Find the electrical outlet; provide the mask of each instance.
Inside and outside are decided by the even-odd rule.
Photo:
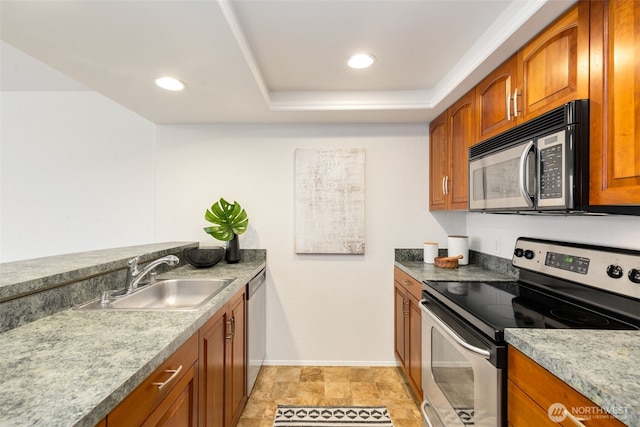
[[[493,253],[498,254],[498,256],[501,252],[501,239],[499,238],[494,238],[493,241]]]

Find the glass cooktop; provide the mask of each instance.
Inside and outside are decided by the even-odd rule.
[[[625,330],[630,329],[640,329],[640,325],[634,325],[633,321],[601,309],[596,309],[584,303],[570,300],[520,282],[425,282],[423,297],[429,296],[431,300],[435,300],[446,306],[495,341],[503,341],[504,328],[544,328]]]

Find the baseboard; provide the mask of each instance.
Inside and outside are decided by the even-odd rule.
[[[348,361],[302,360],[265,360],[262,365],[269,366],[348,366],[359,367],[357,366],[366,367],[396,367],[401,365],[396,361]]]

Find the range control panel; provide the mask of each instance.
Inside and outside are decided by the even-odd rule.
[[[550,241],[527,238],[519,238],[516,242],[512,263],[516,267],[579,283],[612,292],[640,299],[640,251],[563,242]]]

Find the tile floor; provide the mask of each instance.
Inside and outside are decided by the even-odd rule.
[[[331,367],[263,366],[260,372],[251,395],[241,416],[238,427],[272,427],[277,405],[344,406],[387,406],[395,427],[424,427],[418,404],[414,399],[407,383],[399,368],[393,367]]]

